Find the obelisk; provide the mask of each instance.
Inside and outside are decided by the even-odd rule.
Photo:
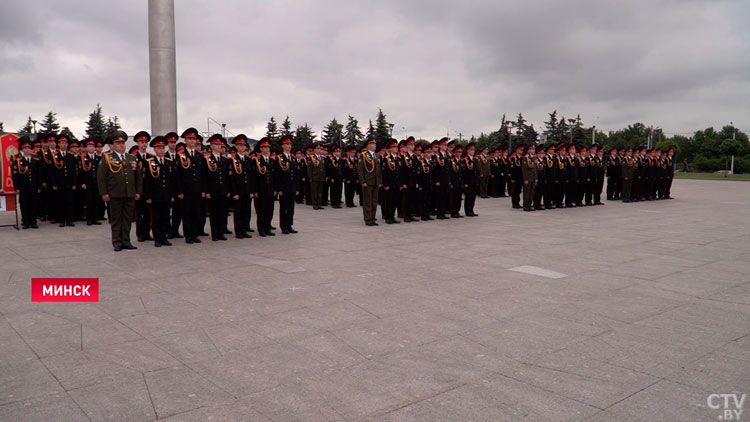
[[[148,0],[149,57],[150,83],[151,129],[152,136],[164,135],[168,132],[177,130],[176,77],[175,30],[174,5],[174,0]]]

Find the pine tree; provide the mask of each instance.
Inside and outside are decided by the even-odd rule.
[[[387,121],[386,116],[380,107],[378,113],[376,120],[376,125],[374,134],[374,138],[378,144],[383,144],[390,139],[391,135],[391,127]]]
[[[533,124],[525,127],[522,135],[523,143],[528,146],[531,147],[536,145],[538,141],[538,134],[534,128]]]
[[[547,136],[548,140],[552,140],[556,142],[560,142],[560,139],[556,136],[558,136],[558,127],[559,125],[557,117],[557,111],[555,110],[549,114],[549,120],[545,122],[545,129],[544,134],[548,135]]]
[[[324,129],[321,137],[323,141],[331,145],[337,145],[340,147],[342,146],[343,136],[343,125],[339,123],[334,117]]]
[[[277,129],[277,124],[274,117],[272,116],[267,124],[267,128],[266,137],[268,137],[272,144],[272,145],[276,145],[279,138],[278,127]]]
[[[571,123],[572,127],[572,132],[573,142],[577,144],[583,144],[587,141],[585,132],[583,128],[583,124],[579,113],[576,119],[568,119]]]
[[[58,130],[60,130],[60,126],[56,118],[56,114],[51,111],[46,114],[44,119],[41,125],[45,133],[57,133]]]
[[[369,120],[369,124],[366,136],[367,141],[368,140],[375,139],[375,130],[373,125],[372,120]]]
[[[28,135],[32,134],[34,127],[33,120],[30,115],[25,125],[21,128],[18,131],[19,134],[23,134]]]
[[[560,140],[562,142],[568,145],[571,143],[570,132],[570,127],[564,115],[560,120],[557,129],[557,136]]]
[[[303,126],[297,126],[294,136],[293,145],[295,147],[303,147],[314,142],[316,137],[315,133],[312,130],[306,122]]]
[[[113,116],[108,118],[104,126],[104,136],[106,140],[109,136],[113,134],[117,131],[121,129],[118,117],[117,116]]]
[[[361,131],[359,127],[358,122],[353,116],[349,115],[347,124],[345,129],[344,138],[347,146],[356,146],[363,140],[364,136]]]
[[[293,133],[291,127],[291,123],[289,117],[290,116],[286,116],[282,124],[282,128],[281,135],[284,136],[289,135],[293,135]]]
[[[87,127],[85,132],[88,139],[99,140],[104,140],[105,132],[105,123],[101,107],[98,103],[93,112],[89,114],[89,119],[87,123]]]
[[[78,139],[77,138],[70,129],[66,126],[61,129],[60,132],[61,135],[66,135],[70,140],[74,139]]]

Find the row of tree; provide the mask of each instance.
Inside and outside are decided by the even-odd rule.
[[[666,136],[661,128],[648,127],[642,123],[635,123],[619,130],[606,132],[596,130],[596,126],[586,127],[580,115],[566,119],[555,111],[549,114],[541,133],[519,113],[513,121],[503,115],[498,129],[488,134],[483,133],[460,141],[465,144],[470,141],[474,142],[480,147],[500,147],[513,149],[518,145],[559,144],[591,145],[595,143],[606,148],[636,147],[650,145],[655,148],[674,148],[677,163],[687,162],[691,164],[691,170],[706,171],[729,169],[731,157],[735,159],[735,172],[750,172],[750,145],[748,135],[731,125],[727,125],[718,130],[711,127],[696,132],[691,136],[678,135]],[[392,137],[393,124],[388,122],[385,112],[379,109],[374,122],[370,119],[364,133],[355,117],[348,114],[346,124],[340,123],[335,117],[324,127],[319,141],[340,146],[359,145],[366,139],[373,139],[382,144]],[[318,136],[307,122],[294,128],[288,115],[279,126],[272,116],[266,126],[266,135],[277,146],[281,138],[288,135],[292,136],[294,147],[300,147],[316,141]],[[103,139],[121,127],[117,116],[105,117],[101,107],[97,104],[86,125],[85,137]],[[65,132],[74,137],[67,127],[61,127],[54,112],[49,111],[40,123],[29,117],[25,125],[17,131],[26,134],[41,132]],[[0,133],[4,127],[0,121]]]

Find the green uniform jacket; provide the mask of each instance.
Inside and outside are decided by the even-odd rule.
[[[491,162],[489,158],[488,158],[483,155],[477,156],[477,168],[480,176],[486,177],[490,176],[491,167]]]
[[[131,198],[138,194],[142,194],[142,186],[143,180],[141,171],[137,159],[130,154],[124,154],[125,158],[125,163],[121,162],[118,156],[115,152],[111,151],[103,155],[102,159],[98,168],[97,177],[100,195],[108,195],[112,198]]]
[[[524,157],[520,160],[521,164],[521,168],[524,182],[528,180],[529,184],[534,184],[537,180],[536,157]]]
[[[380,158],[375,153],[375,159],[371,160],[369,157],[369,152],[362,152],[357,166],[357,172],[359,183],[377,187],[378,185],[382,184],[382,177]]]
[[[321,159],[315,157],[319,165],[315,166],[311,157],[308,157],[307,172],[307,176],[309,181],[314,182],[324,182],[326,175],[326,162],[325,158]]]

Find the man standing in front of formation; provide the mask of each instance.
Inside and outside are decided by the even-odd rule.
[[[39,159],[32,154],[32,144],[27,136],[23,136],[17,140],[20,152],[13,159],[11,169],[13,185],[19,196],[21,211],[23,229],[34,228],[38,228],[36,218],[37,211],[36,207],[38,198],[41,192],[41,164]]]
[[[360,159],[357,166],[358,181],[362,187],[363,205],[363,214],[366,226],[377,226],[376,219],[379,189],[382,185],[382,175],[380,165],[380,161],[375,152],[377,142],[373,139],[369,139],[367,143],[367,150],[361,153]]]
[[[130,241],[130,233],[134,212],[135,201],[140,199],[142,191],[142,175],[135,157],[129,154],[125,154],[125,143],[128,135],[122,131],[116,131],[109,140],[111,150],[103,156],[98,169],[97,180],[100,193],[104,202],[108,204],[108,214],[110,218],[112,237],[112,242],[115,252],[124,249],[137,249]]]
[[[291,155],[292,141],[291,135],[284,135],[281,139],[282,153],[277,156],[277,167],[275,176],[276,188],[279,200],[279,225],[283,234],[297,233],[298,231],[293,228],[295,200],[296,196],[299,192],[299,188],[296,161]]]

